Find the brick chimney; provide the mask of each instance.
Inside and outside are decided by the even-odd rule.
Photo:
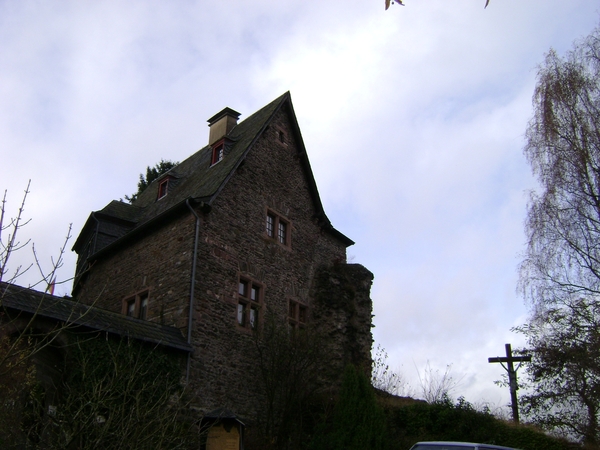
[[[213,144],[225,136],[237,125],[237,121],[240,115],[241,114],[230,108],[226,107],[221,111],[209,119],[208,118],[209,128],[209,145]]]

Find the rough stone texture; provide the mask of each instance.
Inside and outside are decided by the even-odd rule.
[[[254,382],[257,378],[252,331],[239,326],[236,321],[237,294],[239,274],[261,283],[264,293],[261,315],[268,309],[283,321],[287,320],[288,301],[294,298],[310,305],[309,294],[316,267],[330,265],[335,261],[345,260],[345,246],[323,231],[314,221],[314,207],[299,162],[286,114],[281,112],[257,144],[214,203],[212,211],[206,215],[202,229],[203,240],[199,253],[193,344],[198,350],[193,359],[195,390],[204,409],[222,406],[246,415],[251,414],[256,404]],[[266,218],[267,208],[288,220],[291,225],[291,247],[284,246],[266,236]],[[280,143],[278,130],[284,131],[286,142]]]
[[[192,334],[193,355],[191,360],[190,391],[194,393],[196,407],[205,412],[224,407],[251,420],[260,401],[254,332],[237,324],[238,284],[240,275],[257,283],[263,291],[259,320],[260,325],[267,311],[283,322],[287,322],[289,299],[308,305],[310,318],[331,340],[331,365],[328,369],[330,379],[335,383],[348,362],[370,369],[371,329],[371,301],[368,295],[373,275],[361,266],[346,264],[346,244],[319,225],[316,208],[300,160],[299,143],[295,141],[291,119],[286,108],[281,108],[211,206],[211,211],[196,209],[201,220],[195,281]],[[76,295],[81,301],[121,312],[124,298],[147,289],[150,297],[148,320],[176,326],[186,337],[194,244],[195,216],[185,211],[178,216],[97,260],[79,284]],[[289,222],[292,243],[287,247],[266,235],[266,216],[269,209]]]
[[[372,318],[372,303],[370,297],[370,290],[373,278],[373,274],[362,265],[354,264],[335,264],[331,266],[324,266],[318,271],[314,285],[314,295],[313,318],[316,327],[327,336],[332,346],[336,351],[332,354],[327,369],[330,379],[340,381],[346,364],[352,364],[370,375],[372,363],[370,351],[373,343],[371,330]]]
[[[187,327],[187,308],[190,288],[191,264],[195,224],[193,216],[189,214],[177,217],[170,222],[154,229],[148,235],[129,243],[107,257],[96,260],[75,294],[79,301],[113,311],[119,312],[123,311],[123,300],[145,290],[149,291],[148,319],[162,324],[183,328]]]

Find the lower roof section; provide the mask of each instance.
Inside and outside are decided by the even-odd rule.
[[[186,352],[192,352],[192,347],[184,338],[180,330],[176,328],[130,317],[93,306],[82,304],[71,298],[59,297],[42,292],[12,284],[0,282],[0,306],[4,309],[14,313],[54,320],[69,325],[73,325],[122,337],[126,337]]]

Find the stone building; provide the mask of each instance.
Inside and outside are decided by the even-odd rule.
[[[346,248],[354,242],[332,226],[324,211],[288,92],[244,120],[238,123],[239,113],[227,107],[209,120],[209,144],[151,183],[132,204],[114,201],[90,215],[74,245],[78,258],[73,297],[85,304],[182,331],[182,337],[192,350],[188,354],[184,375],[194,395],[194,404],[202,412],[225,408],[241,417],[252,417],[259,401],[257,390],[257,363],[254,355],[255,337],[269,317],[290,328],[301,328],[327,336],[329,379],[333,384],[348,362],[369,369],[372,340],[370,288],[373,275],[361,265],[346,264]]]

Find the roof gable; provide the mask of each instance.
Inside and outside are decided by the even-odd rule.
[[[327,217],[322,204],[295,113],[291,101],[291,95],[288,91],[235,126],[225,138],[225,157],[217,163],[211,165],[212,151],[211,145],[204,147],[171,169],[167,174],[177,180],[164,197],[158,199],[158,186],[162,177],[154,181],[139,195],[132,205],[114,201],[97,213],[127,221],[132,225],[129,233],[145,227],[151,222],[185,206],[186,201],[192,200],[211,205],[214,201],[270,123],[277,112],[283,109],[289,116],[293,132],[298,143],[298,151],[300,163],[304,172],[318,221],[325,231],[331,232],[347,246],[355,243],[334,228]],[[74,247],[77,251],[77,246],[83,234],[83,230]],[[94,213],[86,224],[85,230]]]
[[[226,139],[225,157],[216,164],[211,165],[212,150],[210,146],[206,146],[176,166],[169,172],[180,180],[176,188],[163,199],[157,202],[157,182],[152,182],[145,191],[141,193],[133,204],[144,209],[140,219],[143,222],[185,200],[191,198],[211,204],[245,157],[268,124],[275,113],[286,101],[291,103],[290,94],[286,93],[259,110],[234,127]]]

